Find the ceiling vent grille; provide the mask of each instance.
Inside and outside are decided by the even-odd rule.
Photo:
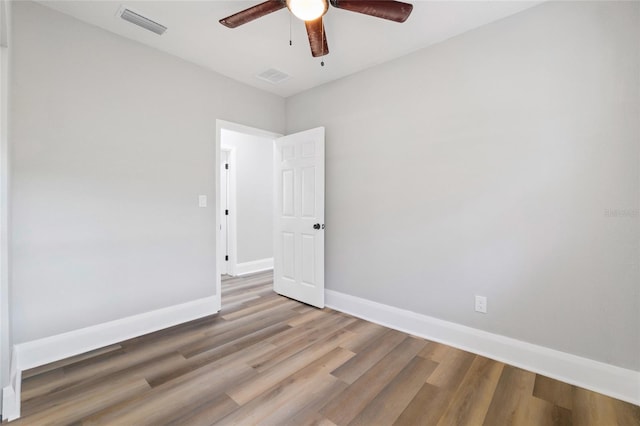
[[[167,29],[167,27],[158,23],[135,12],[128,8],[122,7],[119,12],[119,16],[124,20],[129,22],[160,35],[162,35]]]
[[[291,76],[281,71],[274,69],[269,69],[257,75],[257,78],[268,82],[272,84],[279,84],[291,78]]]

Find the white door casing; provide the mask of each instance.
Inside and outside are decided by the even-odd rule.
[[[229,172],[228,168],[230,151],[223,149],[221,152],[220,176],[221,202],[221,225],[220,229],[221,233],[221,242],[222,250],[220,254],[220,266],[221,264],[220,273],[223,274],[228,274],[228,261],[229,249],[228,238],[229,224],[228,222],[229,196],[228,192],[229,182],[228,176]]]
[[[325,182],[324,159],[325,131],[324,126],[275,139],[274,160],[274,189],[275,196],[274,211],[274,291],[283,295],[320,308],[324,308],[324,190]]]

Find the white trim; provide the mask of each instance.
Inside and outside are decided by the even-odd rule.
[[[2,420],[12,421],[20,417],[20,407],[21,401],[20,397],[21,391],[22,371],[17,368],[17,351],[14,350],[12,354],[10,379],[9,384],[2,389]]]
[[[442,343],[468,351],[571,384],[598,392],[640,406],[640,372],[619,367],[514,339],[416,313],[327,289],[326,294],[326,306],[339,311],[382,325],[430,340]]]
[[[274,265],[274,258],[266,258],[263,259],[242,263],[235,265],[235,269],[236,275],[240,276],[249,274],[268,270],[272,270]]]
[[[17,357],[17,370],[24,370],[50,363],[149,333],[216,313],[218,302],[218,296],[211,296],[180,304],[72,331],[15,345],[14,350]]]
[[[230,150],[221,147],[220,168],[220,189],[221,193],[220,204],[218,207],[220,210],[221,225],[219,229],[221,236],[221,251],[217,254],[220,259],[220,274],[229,274],[229,258],[224,259],[222,258],[229,255],[229,242],[230,238],[229,233],[229,224],[230,218],[225,216],[223,212],[226,208],[230,210],[229,204],[229,186],[230,188],[229,177],[230,171],[223,168],[223,164],[228,166],[230,161]]]
[[[245,134],[259,137],[270,138],[274,139],[283,135],[281,134],[248,126],[236,123],[218,119],[216,122],[218,128]]]
[[[228,199],[228,205],[230,212],[228,219],[228,228],[227,232],[228,246],[228,253],[229,259],[226,264],[227,270],[227,275],[236,276],[237,252],[237,206],[236,197],[237,189],[236,156],[236,148],[230,146],[222,145],[221,150],[229,152],[228,161],[230,168],[227,176],[228,182],[228,189],[227,193]],[[221,255],[223,254],[221,250]]]
[[[108,322],[48,337],[14,345],[11,366],[11,383],[3,391],[3,413],[3,417],[12,420],[20,417],[20,399],[22,371],[67,358],[159,330],[217,313],[220,306],[220,299],[217,295],[203,298]]]
[[[2,389],[2,403],[3,407],[2,414],[2,421],[11,421],[16,419],[20,417],[20,391],[16,391],[12,384],[7,386]],[[20,379],[19,383],[22,381]],[[21,372],[19,375],[21,376]]]
[[[13,377],[11,373],[11,340],[9,290],[9,256],[10,222],[9,169],[10,165],[9,150],[9,110],[8,106],[10,95],[11,68],[10,64],[11,56],[11,8],[12,2],[8,0],[0,0],[0,349],[0,418],[11,418],[15,412],[12,401],[16,398],[15,389],[11,384]],[[17,397],[19,407],[19,393]]]

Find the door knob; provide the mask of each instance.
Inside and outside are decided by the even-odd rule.
[[[321,227],[322,226],[318,223],[317,223],[313,225],[313,228],[317,230],[319,230]]]

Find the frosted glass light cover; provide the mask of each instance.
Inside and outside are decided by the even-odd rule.
[[[298,18],[304,21],[312,21],[324,15],[328,8],[328,2],[325,0],[287,0],[287,6],[292,13]]]

